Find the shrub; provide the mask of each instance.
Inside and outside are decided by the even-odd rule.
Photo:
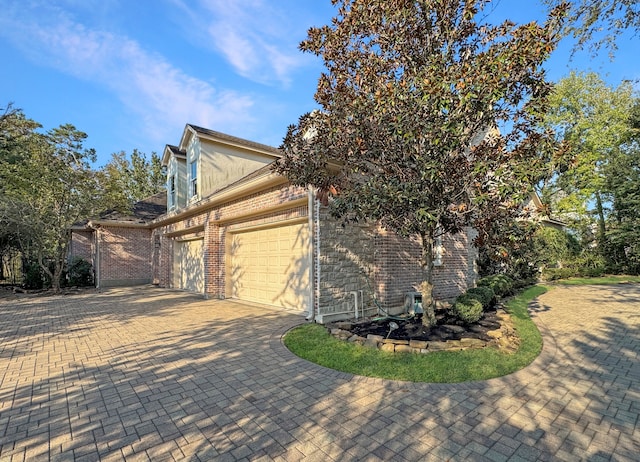
[[[31,261],[27,260],[23,262],[23,287],[26,289],[41,289],[45,286],[46,280],[43,272],[38,263]]]
[[[476,322],[481,318],[483,311],[483,305],[479,300],[472,296],[465,294],[463,294],[456,299],[452,307],[452,313],[464,323],[469,324]]]
[[[542,279],[546,281],[552,281],[560,279],[565,279],[576,276],[578,275],[575,269],[567,268],[548,268],[543,270],[542,275]]]
[[[74,286],[89,286],[93,285],[93,269],[91,263],[81,258],[77,257],[70,262],[67,275],[69,285]]]
[[[480,301],[484,309],[491,307],[495,301],[495,293],[491,287],[484,286],[480,286],[475,288],[469,289],[465,294],[472,297]]]
[[[507,276],[503,274],[495,274],[497,275],[488,276],[478,281],[478,286],[483,287],[488,287],[492,289],[496,295],[502,297],[510,294],[513,288],[514,283],[512,279]]]

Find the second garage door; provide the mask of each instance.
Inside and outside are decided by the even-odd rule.
[[[174,245],[174,280],[173,287],[183,289],[193,292],[204,293],[204,261],[203,256],[204,248],[204,239],[193,239],[195,240],[176,241]]]
[[[231,235],[228,267],[231,284],[231,294],[235,298],[307,312],[310,302],[310,268],[308,223],[300,223],[235,233]]]

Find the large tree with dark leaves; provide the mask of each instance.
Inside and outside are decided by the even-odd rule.
[[[546,4],[553,8],[562,3],[567,3],[569,7],[568,19],[563,33],[572,37],[576,40],[574,52],[586,48],[594,55],[602,48],[607,49],[612,58],[617,48],[617,40],[624,31],[629,31],[636,34],[640,29],[640,0],[573,0],[569,1],[561,0],[543,0]]]
[[[275,168],[295,184],[315,186],[320,197],[331,203],[333,213],[345,220],[373,220],[403,235],[419,235],[423,249],[424,278],[429,289],[433,264],[432,247],[438,233],[455,233],[470,225],[482,231],[497,218],[516,212],[547,163],[555,142],[549,133],[537,129],[550,89],[541,66],[558,41],[565,8],[553,9],[544,25],[533,22],[518,27],[509,21],[496,25],[481,23],[487,0],[332,0],[340,9],[330,25],[311,29],[300,49],[322,57],[327,70],[320,77],[315,98],[321,109],[302,116],[297,124],[290,127],[282,145],[284,155]],[[426,324],[434,321],[427,302]]]

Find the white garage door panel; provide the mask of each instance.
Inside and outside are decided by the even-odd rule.
[[[202,238],[197,240],[187,241],[184,242],[183,263],[183,288],[189,291],[193,292],[204,293],[204,261],[203,257],[204,251],[204,242]]]
[[[230,258],[230,271],[232,283],[232,296],[240,299],[305,311],[309,308],[310,298],[310,282],[309,239],[308,224],[297,224],[237,233],[232,235]]]
[[[204,293],[204,239],[197,239],[186,241],[176,241],[174,244],[174,256],[173,275],[174,287],[184,289],[193,292]]]

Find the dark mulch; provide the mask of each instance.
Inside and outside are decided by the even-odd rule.
[[[368,334],[379,335],[389,339],[406,340],[437,341],[458,340],[465,338],[474,338],[489,341],[488,331],[497,329],[500,327],[495,308],[493,308],[484,312],[483,317],[476,323],[466,325],[445,311],[436,312],[437,325],[429,329],[423,326],[421,314],[409,319],[388,319],[373,321],[352,322],[350,326],[340,323],[340,327],[362,337],[366,338]],[[398,325],[398,329],[390,330],[391,321]]]

